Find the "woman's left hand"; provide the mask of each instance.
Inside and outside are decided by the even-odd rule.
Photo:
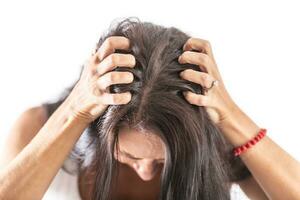
[[[211,84],[213,80],[218,80],[219,84],[214,86],[207,92],[202,95],[195,94],[189,91],[186,96],[187,101],[198,106],[204,106],[212,119],[221,129],[230,143],[235,147],[241,146],[256,136],[260,127],[245,114],[234,102],[226,90],[216,64],[213,57],[210,45],[207,41],[194,38],[189,38],[183,48],[184,52],[178,59],[179,63],[188,63],[198,65],[205,73],[187,69],[182,76],[186,80],[200,84],[206,88],[210,88]],[[266,135],[259,143],[249,149],[241,155],[241,158],[251,173],[254,178],[243,181],[243,189],[247,187],[247,196],[252,199],[260,196],[260,199],[300,199],[299,185],[300,179],[300,166],[298,161],[292,157],[272,140]],[[191,49],[199,51],[200,52],[192,52]],[[280,190],[277,188],[283,188]]]
[[[205,88],[210,88],[214,80],[218,80],[218,84],[214,85],[210,90],[204,92],[204,95],[194,93],[190,91],[185,92],[185,97],[188,102],[192,104],[200,106],[204,106],[210,117],[216,124],[218,124],[229,118],[231,113],[239,108],[234,102],[225,88],[225,86],[222,79],[215,61],[213,55],[210,43],[208,41],[196,38],[189,38],[183,47],[184,52],[178,59],[179,63],[183,64],[186,63],[194,64],[199,66],[202,72],[197,71],[190,69],[185,70],[180,73],[181,77],[189,81],[199,84]],[[199,52],[197,52],[190,50],[195,50]]]

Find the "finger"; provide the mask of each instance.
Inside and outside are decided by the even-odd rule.
[[[183,50],[186,51],[196,50],[200,52],[204,53],[210,56],[213,58],[211,46],[209,41],[197,38],[190,37],[186,42],[183,47]]]
[[[202,71],[207,72],[211,72],[212,64],[213,63],[210,57],[207,55],[203,53],[188,51],[186,51],[182,53],[180,57],[179,55],[178,62],[182,64],[187,63],[198,65]]]
[[[215,80],[208,74],[203,72],[199,72],[191,69],[187,69],[183,71],[180,74],[181,77],[189,81],[199,84],[204,87],[206,88],[210,88],[212,83]]]
[[[99,76],[100,76],[107,72],[112,70],[118,66],[119,67],[134,67],[135,65],[135,58],[134,56],[130,54],[114,53],[106,57],[103,61],[99,63],[96,69]]]
[[[199,106],[209,106],[209,96],[205,96],[200,94],[196,94],[192,92],[188,91],[187,91],[183,92],[183,93],[187,101],[192,104]]]
[[[114,93],[116,94],[110,93],[103,93],[100,98],[101,103],[105,105],[111,105],[126,104],[130,102],[132,96],[130,92],[125,92],[123,93]]]
[[[119,72],[115,71],[113,72],[109,72],[100,77],[97,81],[97,85],[100,90],[105,91],[107,87],[114,84],[131,83],[134,79],[134,77],[132,73],[130,72]]]
[[[96,55],[100,61],[101,61],[110,54],[114,53],[116,49],[125,49],[123,50],[129,49],[130,45],[130,41],[128,38],[121,36],[111,36],[106,39],[100,47],[96,54]]]

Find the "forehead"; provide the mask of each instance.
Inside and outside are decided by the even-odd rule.
[[[131,154],[138,158],[160,159],[164,158],[165,150],[165,146],[163,142],[156,134],[152,132],[148,132],[144,131],[142,132],[135,129],[131,129],[127,126],[125,126],[121,128],[120,127],[118,139],[119,141],[119,149],[122,151],[126,151],[126,152]]]

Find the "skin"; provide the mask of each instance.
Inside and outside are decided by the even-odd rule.
[[[131,167],[142,180],[147,181],[152,180],[161,167],[164,163],[165,158],[164,153],[165,155],[165,147],[161,139],[153,133],[142,133],[136,130],[133,130],[127,127],[123,127],[125,128],[120,129],[119,138],[119,149],[115,151],[115,157],[118,161],[127,165]]]
[[[185,79],[199,84],[205,87],[210,87],[212,80],[219,80],[219,84],[204,94],[204,95],[187,92],[185,98],[192,104],[199,106],[204,106],[213,121],[217,124],[227,140],[234,146],[237,147],[246,143],[251,139],[255,137],[260,128],[232,99],[226,89],[215,61],[210,43],[205,40],[190,37],[183,47],[184,52],[178,60],[181,63],[187,63],[196,64],[205,71],[201,73],[193,70],[185,70],[181,77]],[[265,136],[262,140],[240,155],[242,160],[251,172],[253,177],[249,184],[254,184],[255,180],[262,190],[269,199],[289,199],[293,200],[300,199],[300,163],[285,151],[269,137]],[[192,49],[199,51],[197,52],[191,52]],[[252,189],[245,189],[246,192]]]
[[[131,82],[133,77],[126,72],[108,72],[116,66],[124,66],[133,67],[135,63],[134,56],[114,54],[114,49],[129,49],[129,40],[123,37],[110,37],[86,63],[82,76],[66,100],[47,121],[45,111],[40,107],[29,109],[21,115],[14,125],[6,143],[6,147],[1,157],[0,186],[0,199],[41,199],[56,174],[85,128],[104,111],[109,104],[127,104],[131,98],[130,93],[118,94],[108,94],[106,88],[111,84]],[[240,146],[255,136],[259,128],[235,103],[228,94],[214,60],[209,42],[195,38],[190,38],[183,47],[185,51],[179,59],[179,63],[190,63],[199,65],[205,72],[199,72],[191,70],[186,70],[181,77],[206,87],[210,86],[212,80],[217,79],[221,82],[203,95],[199,95],[189,92],[184,97],[193,105],[204,106],[212,119],[220,128],[225,137],[235,146]],[[246,165],[252,173],[253,177],[238,183],[250,199],[300,199],[299,185],[300,181],[300,164],[266,135],[260,142],[240,155]],[[164,158],[164,149],[160,140],[150,133],[143,135],[125,127],[120,134],[120,149],[140,159],[132,159],[118,152],[121,157],[114,157],[131,168],[142,180],[149,181],[154,177],[158,161]],[[147,146],[132,147],[137,140]],[[190,52],[191,48],[200,52]],[[30,126],[36,120],[37,124]]]

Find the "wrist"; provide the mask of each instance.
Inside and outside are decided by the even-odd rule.
[[[230,114],[228,114],[227,118],[222,121],[218,124],[218,126],[225,137],[234,147],[240,146],[246,143],[253,138],[257,134],[260,129],[260,127],[245,113],[238,107],[236,106],[235,108],[231,110]]]
[[[66,123],[72,125],[72,124],[83,127],[87,127],[90,123],[90,121],[79,118],[75,113],[75,107],[74,102],[70,96],[68,96],[65,100],[58,108],[53,114],[55,116],[55,121],[60,121],[66,124]]]
[[[102,113],[103,113],[107,106],[98,104],[97,102],[93,103],[93,100],[88,99],[89,97],[82,96],[82,94],[78,94],[78,92],[75,87],[73,90],[65,100],[63,103],[67,111],[68,117],[74,121],[76,121],[79,123],[85,124],[87,126],[95,120]]]

